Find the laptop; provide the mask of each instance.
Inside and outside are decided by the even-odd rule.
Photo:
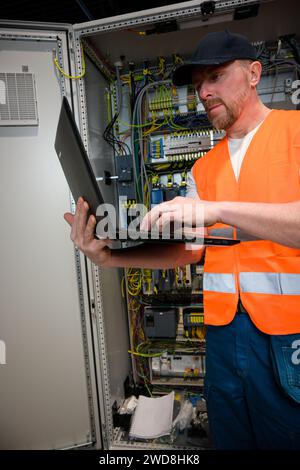
[[[90,208],[90,212],[96,216],[97,222],[95,237],[103,238],[102,232],[99,235],[98,228],[100,219],[97,215],[99,206],[110,202],[104,200],[103,193],[100,188],[103,184],[116,184],[110,178],[108,173],[104,171],[104,179],[98,184],[83,143],[72,112],[67,99],[63,97],[54,146],[74,200],[77,201],[80,196],[86,200]],[[113,231],[113,235],[108,237],[115,242],[110,246],[113,248],[130,248],[145,243],[192,243],[210,246],[231,246],[240,242],[240,240],[218,237],[198,237],[194,234],[188,236],[180,232],[180,239],[178,236],[178,232],[170,230],[167,237],[164,233],[158,231],[152,231],[147,232],[127,229],[116,226]]]

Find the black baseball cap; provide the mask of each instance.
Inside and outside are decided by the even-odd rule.
[[[253,60],[257,60],[257,55],[255,47],[253,46],[245,36],[231,33],[226,30],[226,31],[208,33],[202,38],[190,60],[178,67],[174,73],[172,79],[175,86],[180,86],[187,85],[192,83],[192,71],[195,66],[203,66],[220,65],[238,59]]]

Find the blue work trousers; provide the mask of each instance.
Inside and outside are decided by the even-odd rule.
[[[223,326],[207,326],[207,336],[205,392],[205,397],[207,401],[209,425],[213,446],[217,449],[300,449],[300,335],[286,335],[273,337],[265,334],[256,328],[247,313],[238,313],[230,324]],[[273,350],[271,345],[274,339]]]

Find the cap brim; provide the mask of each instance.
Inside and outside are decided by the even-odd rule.
[[[182,86],[192,84],[192,72],[195,67],[199,67],[216,66],[225,64],[234,60],[239,60],[237,59],[246,60],[258,60],[255,53],[254,55],[249,54],[248,56],[242,57],[236,55],[230,56],[225,57],[221,59],[212,59],[210,60],[206,59],[202,61],[200,60],[190,61],[183,64],[177,67],[173,74],[172,79],[174,86]]]
[[[227,60],[223,62],[222,61],[212,60],[211,61],[205,60],[207,61],[188,62],[177,67],[173,74],[172,79],[174,85],[177,86],[182,86],[192,84],[192,73],[193,69],[197,66],[203,66],[203,67],[207,66],[220,65],[226,62]]]

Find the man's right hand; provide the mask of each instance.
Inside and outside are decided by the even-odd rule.
[[[110,240],[100,240],[94,237],[95,231],[96,219],[92,214],[87,218],[89,206],[86,201],[85,202],[81,196],[78,200],[75,214],[67,213],[64,214],[64,218],[68,224],[72,227],[70,237],[76,247],[81,251],[94,263],[100,266],[108,267],[111,257],[111,251],[109,248]]]

